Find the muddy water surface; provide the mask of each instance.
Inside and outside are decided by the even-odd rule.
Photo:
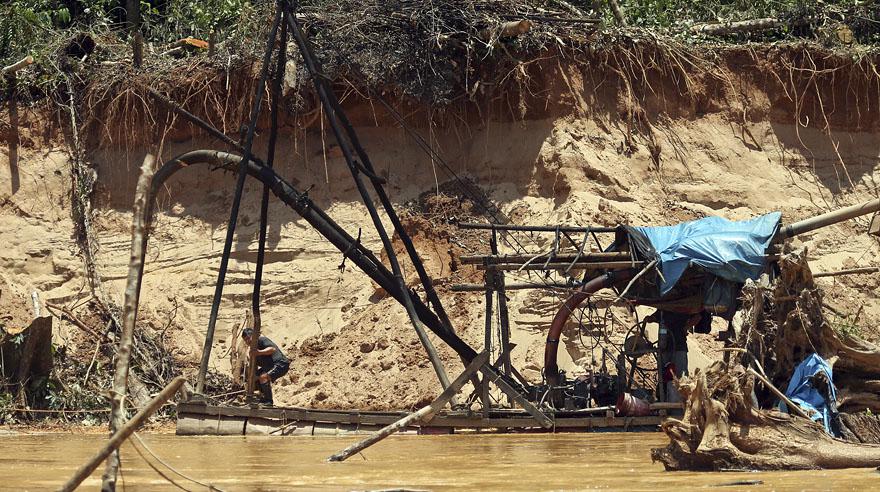
[[[179,437],[171,435],[143,435],[144,442],[157,454],[179,470],[225,490],[358,490],[400,488],[430,490],[565,490],[586,489],[643,490],[709,488],[741,481],[763,481],[761,485],[727,486],[718,490],[880,490],[880,473],[872,469],[823,471],[747,473],[743,472],[711,473],[664,472],[660,465],[651,463],[648,449],[666,443],[661,434],[597,433],[592,434],[407,436],[391,437],[344,463],[326,463],[326,457],[357,439],[352,437]],[[0,488],[7,490],[40,490],[57,488],[104,443],[104,436],[47,434],[0,436]],[[123,449],[123,475],[125,490],[179,490],[155,473],[128,443]],[[100,469],[84,485],[84,489],[96,490],[100,483]],[[193,491],[206,489],[180,479],[180,484]]]

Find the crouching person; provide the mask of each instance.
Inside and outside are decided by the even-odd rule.
[[[260,393],[260,399],[259,403],[267,405],[274,405],[272,393],[271,383],[286,374],[289,370],[290,361],[276,344],[268,338],[264,336],[259,336],[256,345],[257,349],[255,353],[256,357],[255,372],[257,376],[257,383]],[[253,329],[247,328],[242,331],[242,337],[249,347],[253,336]]]

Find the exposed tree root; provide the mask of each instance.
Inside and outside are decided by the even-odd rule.
[[[744,321],[735,344],[739,349],[728,363],[720,361],[679,383],[679,389],[687,403],[682,420],[670,419],[662,425],[671,442],[667,447],[652,450],[652,459],[661,461],[668,470],[772,469],[796,469],[874,467],[880,464],[880,422],[872,415],[841,414],[841,431],[844,439],[831,438],[822,426],[807,419],[765,409],[774,407],[776,398],[767,388],[756,387],[755,379],[743,368],[749,364],[764,369],[771,382],[779,388],[786,388],[796,366],[810,354],[815,353],[834,363],[834,381],[841,399],[840,407],[854,410],[875,409],[880,403],[876,382],[880,379],[880,350],[867,342],[837,333],[824,318],[822,311],[822,293],[813,283],[812,275],[804,258],[793,254],[780,260],[780,272],[771,289],[750,282],[743,290]]]
[[[661,426],[671,440],[669,446],[652,450],[652,459],[662,462],[667,470],[699,470],[754,469],[764,470],[871,467],[880,466],[880,446],[869,444],[855,444],[828,436],[822,426],[806,419],[756,408],[751,396],[755,380],[746,374],[742,366],[737,365],[730,368],[720,360],[705,371],[697,371],[694,377],[682,381],[678,389],[687,400],[685,414],[681,420],[669,419]]]
[[[841,411],[848,412],[870,410],[876,413],[880,408],[880,349],[873,344],[844,333],[838,333],[825,318],[822,311],[822,292],[815,285],[805,258],[792,255],[780,260],[780,274],[771,290],[750,283],[743,290],[743,307],[746,322],[740,331],[736,346],[744,348],[748,351],[745,357],[755,357],[773,384],[784,390],[796,366],[810,353],[815,353],[826,359],[834,360],[834,380],[839,392]],[[758,400],[762,406],[771,404],[772,396],[765,390],[758,392]]]

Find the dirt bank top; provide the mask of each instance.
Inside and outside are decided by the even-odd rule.
[[[717,111],[736,112],[735,120],[762,119],[772,110],[824,128],[871,129],[876,125],[880,72],[876,69],[880,36],[880,6],[838,0],[809,6],[797,1],[656,2],[644,0],[601,2],[555,0],[499,1],[467,0],[309,0],[298,4],[297,15],[317,53],[325,75],[335,81],[346,103],[389,97],[443,114],[447,108],[473,104],[483,118],[481,105],[494,104],[492,114],[518,120],[594,110],[624,114],[622,119],[651,121],[662,115],[689,117]],[[7,65],[29,54],[36,63],[18,72],[15,93],[20,102],[46,102],[45,108],[68,110],[73,107],[83,121],[87,149],[109,144],[144,145],[155,136],[149,130],[161,117],[146,90],[157,89],[231,135],[246,118],[272,16],[272,2],[174,0],[149,2],[154,7],[140,12],[139,30],[143,38],[143,62],[138,68],[131,59],[135,37],[123,11],[103,6],[109,2],[16,0],[0,8],[0,63]],[[317,102],[297,51],[291,46],[285,86],[287,116],[305,128],[318,121]],[[858,111],[834,111],[838,105],[853,103]],[[756,103],[751,87],[762,87]],[[364,121],[377,118],[364,112]]]

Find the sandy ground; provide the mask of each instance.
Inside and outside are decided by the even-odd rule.
[[[430,139],[456,173],[472,178],[514,222],[531,224],[664,225],[711,215],[740,220],[780,209],[786,222],[872,198],[880,170],[880,134],[840,129],[830,134],[795,126],[790,116],[774,114],[771,102],[756,89],[755,105],[764,105],[764,119],[746,122],[747,135],[722,108],[690,117],[657,119],[653,128],[662,150],[659,165],[647,145],[624,150],[625,131],[617,116],[576,109],[519,121],[498,114],[475,123],[432,126]],[[293,358],[292,370],[276,386],[276,403],[325,407],[410,408],[435,396],[440,387],[403,310],[352,265],[340,272],[341,254],[283,204],[271,202],[268,253],[263,286],[263,330]],[[178,356],[195,362],[200,352],[225,235],[234,181],[230,175],[191,168],[177,174],[161,193],[142,291],[142,316],[152,328],[167,329]],[[0,279],[8,285],[0,293],[0,304],[11,295],[22,299],[35,289],[44,300],[75,307],[89,297],[70,217],[70,162],[60,146],[43,142],[25,126],[20,164],[12,170],[5,147],[0,153]],[[382,249],[331,136],[287,126],[281,140],[277,170],[301,190],[311,187],[310,196],[353,235],[363,228],[363,243],[378,252]],[[121,301],[128,259],[133,191],[144,149],[104,149],[89,155],[97,168],[95,224],[100,245],[99,266],[110,294]],[[479,281],[480,273],[456,263],[455,255],[488,252],[487,237],[461,239],[454,230],[437,225],[455,216],[441,216],[424,223],[408,221],[458,332],[477,348],[483,344],[483,295],[448,291],[454,281]],[[389,177],[389,194],[399,206],[451,179],[440,165],[431,162],[399,128],[362,119],[358,131],[380,173]],[[222,302],[211,366],[218,371],[229,371],[230,330],[250,303],[258,224],[260,188],[252,181],[247,185]],[[560,300],[558,296],[532,291],[509,292],[514,364],[529,378],[539,382],[545,332]],[[796,239],[795,246],[808,249],[814,272],[876,264],[878,241],[866,234],[867,219],[832,226]],[[829,303],[842,313],[858,317],[857,329],[874,339],[880,312],[877,276],[861,275],[822,281]],[[560,366],[575,374],[600,361],[567,330]],[[212,142],[188,137],[164,142],[164,159],[188,150],[212,147]],[[704,336],[691,339],[694,363],[715,357],[712,340]],[[517,238],[528,251],[549,249],[552,235]],[[71,324],[56,322],[56,343],[76,343]],[[454,353],[434,338],[451,375],[461,367]],[[842,187],[842,160],[855,188]],[[256,148],[265,149],[265,133],[257,140]]]

